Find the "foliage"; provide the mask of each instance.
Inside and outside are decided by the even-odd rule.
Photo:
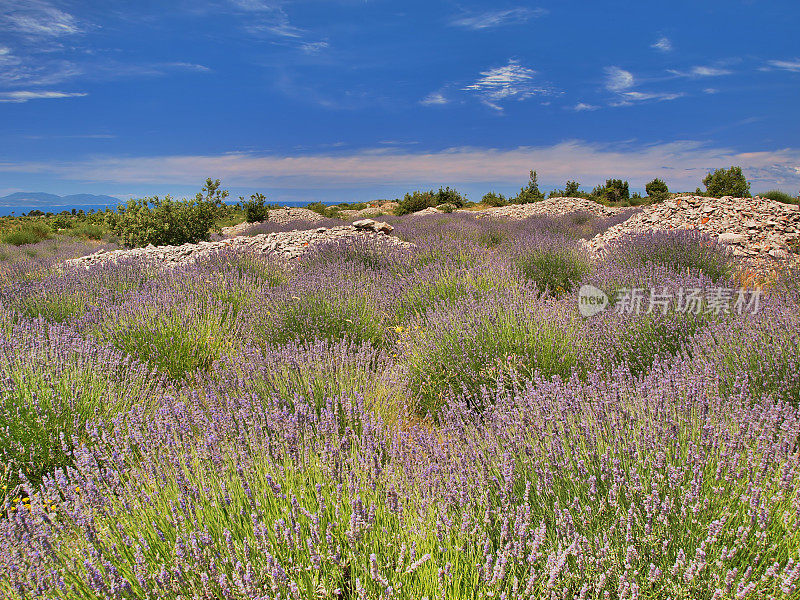
[[[531,170],[529,176],[529,181],[527,185],[521,189],[517,196],[510,199],[511,204],[525,204],[542,200],[546,196],[539,190],[538,183],[538,175],[536,171]]]
[[[667,184],[662,180],[657,178],[646,184],[645,189],[648,196],[655,200],[663,200],[667,198],[669,194],[669,190]]]
[[[398,201],[398,206],[395,212],[396,215],[400,216],[420,211],[430,207],[434,207],[439,203],[436,194],[432,191],[421,192],[415,191],[411,193],[406,193],[404,197]]]
[[[245,221],[248,223],[254,223],[267,220],[268,216],[268,209],[265,204],[266,198],[263,194],[257,193],[250,196],[250,199],[246,201],[242,198],[240,198],[243,210],[245,214]]]
[[[787,204],[800,204],[800,196],[794,197],[787,193],[783,192],[779,190],[771,190],[765,193],[759,195],[762,197],[775,201]]]
[[[228,192],[220,189],[220,181],[208,179],[203,188],[194,200],[175,201],[169,195],[164,198],[155,197],[131,201],[106,214],[106,221],[110,230],[119,237],[127,247],[136,247],[150,245],[177,245],[210,239],[210,231],[221,211],[227,211],[221,205]]]
[[[505,197],[503,194],[497,194],[492,191],[483,196],[481,202],[485,205],[492,207],[499,207],[508,205],[509,201]]]
[[[37,221],[27,221],[27,220],[8,230],[4,231],[0,235],[0,243],[3,243],[18,246],[38,243],[51,237],[51,231],[45,222]]]
[[[516,257],[516,264],[523,274],[525,278],[533,282],[539,290],[558,296],[568,293],[587,275],[590,269],[589,259],[576,250],[566,247],[539,247],[522,250]]]
[[[593,190],[592,195],[597,197],[610,204],[621,204],[629,200],[630,196],[628,182],[617,179],[608,179],[604,186],[598,186]]]
[[[722,168],[716,170],[710,173],[704,178],[702,182],[707,188],[705,195],[712,197],[721,197],[725,196],[744,197],[751,197],[750,184],[746,179],[741,167],[733,166],[726,170]]]

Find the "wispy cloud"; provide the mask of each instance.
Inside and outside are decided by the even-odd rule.
[[[351,153],[268,156],[240,153],[231,154],[93,158],[75,161],[11,162],[0,163],[0,172],[45,174],[72,181],[134,185],[194,185],[212,173],[233,187],[249,185],[303,189],[370,188],[385,184],[415,186],[431,184],[518,183],[534,165],[543,176],[543,181],[556,184],[567,179],[577,179],[588,183],[604,181],[610,173],[619,173],[639,188],[655,177],[665,179],[672,189],[694,190],[708,170],[733,163],[741,166],[756,187],[800,185],[800,148],[746,152],[689,141],[649,145],[596,144],[579,141],[569,141],[550,146],[505,149],[487,148],[453,148],[432,152],[390,151],[384,147]]]
[[[617,66],[612,66],[605,69],[606,76],[605,87],[608,91],[612,92],[615,96],[614,100],[610,102],[610,105],[616,107],[629,106],[637,103],[651,101],[669,101],[682,97],[686,94],[682,92],[664,92],[635,90],[637,81],[632,73]]]
[[[42,99],[58,99],[82,97],[89,95],[87,93],[79,92],[38,91],[15,91],[11,92],[4,92],[0,93],[0,102],[5,103],[24,103],[31,100]]]
[[[616,66],[611,66],[605,68],[606,76],[606,81],[605,86],[608,91],[619,92],[634,87],[635,79],[632,73]]]
[[[652,48],[661,52],[667,53],[673,51],[673,45],[670,39],[666,36],[662,36],[651,45],[651,49]]]
[[[596,105],[593,105],[586,103],[581,102],[577,104],[571,109],[577,112],[592,111],[598,110],[600,107]]]
[[[423,105],[429,106],[438,105],[445,105],[449,103],[449,100],[440,92],[432,92],[419,102]]]
[[[462,88],[462,90],[473,93],[486,105],[502,113],[503,109],[500,103],[507,100],[525,100],[537,95],[548,95],[556,93],[548,87],[534,84],[534,79],[537,73],[532,69],[521,65],[519,61],[511,59],[506,66],[494,68],[481,73],[479,78],[473,83]]]
[[[300,44],[300,48],[304,53],[309,54],[316,54],[329,47],[329,43],[325,41],[319,41],[315,42],[304,42]]]
[[[800,58],[796,58],[792,60],[771,60],[767,62],[767,67],[761,69],[766,70],[773,70],[771,69],[785,70],[793,72],[800,72]]]
[[[55,37],[79,33],[81,28],[76,18],[72,15],[57,8],[51,4],[42,0],[0,0],[0,24],[5,28],[21,34],[36,37]]]
[[[695,66],[686,71],[676,70],[668,70],[668,72],[678,77],[693,78],[716,77],[728,75],[734,73],[731,70],[719,67],[709,66]]]
[[[163,63],[163,67],[170,69],[186,70],[190,71],[203,72],[209,72],[212,70],[210,68],[204,65],[195,63],[185,62],[170,62],[168,63]]]
[[[544,16],[548,11],[542,8],[517,7],[508,9],[490,11],[479,13],[466,14],[453,18],[449,25],[474,30],[478,30],[489,29],[507,25],[518,24],[524,23],[534,18]]]

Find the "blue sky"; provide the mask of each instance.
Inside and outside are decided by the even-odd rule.
[[[610,176],[628,179],[635,190],[657,175],[677,190],[693,190],[710,168],[741,164],[757,192],[777,187],[796,194],[800,186],[800,42],[800,5],[794,0],[627,2],[573,1],[526,3],[360,0],[246,0],[138,1],[0,0],[0,196],[17,191],[108,194],[124,197],[171,193],[180,197],[197,191],[205,177],[220,178],[235,196],[261,190],[273,201],[357,201],[396,196],[412,189],[451,185],[477,199],[489,189],[511,194],[526,181],[528,169],[536,169],[545,189],[576,178],[588,189]]]

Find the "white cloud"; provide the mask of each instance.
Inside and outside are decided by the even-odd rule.
[[[632,73],[615,66],[605,68],[606,76],[606,82],[605,87],[610,91],[619,92],[633,87],[635,80]]]
[[[669,70],[668,72],[679,77],[693,78],[712,77],[724,76],[732,74],[732,71],[727,69],[709,66],[695,66],[687,71],[673,70]]]
[[[209,72],[212,70],[210,68],[204,65],[194,63],[184,62],[173,62],[169,63],[164,63],[164,67],[176,69],[193,71],[200,72]]]
[[[449,25],[475,30],[489,29],[511,24],[522,24],[534,18],[540,17],[548,13],[547,9],[540,8],[534,8],[519,7],[510,9],[489,11],[478,14],[465,15],[452,19]]]
[[[444,105],[449,103],[449,100],[440,92],[432,92],[419,102],[422,104],[430,106],[431,105]]]
[[[705,88],[703,91],[703,93],[710,95],[716,94],[719,93],[719,90],[715,88]]]
[[[73,93],[50,91],[15,91],[11,92],[0,92],[0,102],[7,103],[22,103],[37,99],[57,99],[81,97],[87,96],[87,93]]]
[[[636,83],[634,75],[630,72],[615,66],[605,68],[606,76],[605,86],[607,90],[614,93],[616,97],[609,105],[617,107],[629,106],[639,102],[654,101],[667,101],[676,99],[684,96],[684,93],[641,91],[634,90]]]
[[[573,110],[577,112],[590,111],[594,111],[599,109],[601,107],[581,102],[573,106]]]
[[[665,36],[661,36],[658,40],[651,45],[651,48],[655,49],[661,52],[667,53],[673,51],[673,46],[671,40]]]
[[[51,4],[42,0],[0,0],[0,20],[7,29],[34,37],[55,37],[79,33],[81,29],[77,20],[72,15],[57,8]]]
[[[800,58],[797,58],[793,60],[771,60],[767,63],[771,68],[785,70],[793,72],[800,72]]]
[[[554,93],[549,88],[534,85],[535,71],[522,65],[516,60],[511,59],[506,66],[491,69],[480,73],[481,77],[473,83],[462,88],[463,91],[471,92],[478,96],[484,104],[500,112],[504,109],[498,103],[509,99],[524,100],[537,95],[546,95]]]
[[[317,42],[305,42],[300,44],[301,50],[307,54],[315,54],[329,47],[329,43],[324,41],[319,41]]]
[[[125,185],[193,185],[212,174],[232,187],[248,185],[303,190],[371,188],[382,185],[415,186],[448,182],[452,185],[505,182],[512,186],[525,179],[530,168],[537,168],[544,181],[556,183],[570,178],[590,183],[603,181],[612,173],[620,173],[636,188],[656,177],[666,180],[672,190],[694,190],[710,169],[733,164],[741,165],[755,187],[786,186],[792,188],[800,185],[800,148],[746,152],[689,141],[649,145],[596,144],[579,141],[569,141],[550,146],[506,148],[452,148],[432,152],[392,151],[384,147],[348,153],[277,155],[266,156],[244,153],[193,156],[105,157],[73,161],[11,162],[0,163],[0,172],[51,175],[64,180]]]
[[[665,101],[674,100],[684,96],[684,93],[667,93],[649,92],[627,91],[620,94],[621,98],[625,101],[638,102],[651,100],[660,101]]]

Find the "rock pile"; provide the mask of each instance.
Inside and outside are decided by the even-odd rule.
[[[305,208],[300,208],[287,207],[278,209],[270,209],[266,221],[281,224],[286,224],[297,221],[301,221],[315,223],[325,219],[322,215]],[[231,227],[222,228],[222,235],[226,237],[234,237],[239,235],[254,223],[241,223]]]
[[[583,198],[557,197],[526,204],[511,205],[486,209],[479,212],[469,211],[478,214],[511,219],[524,219],[536,215],[559,216],[575,212],[584,212],[599,216],[610,216],[626,209],[622,207],[608,207],[593,201]]]
[[[594,253],[600,253],[612,241],[622,236],[652,230],[694,228],[714,236],[721,242],[731,246],[735,254],[744,257],[782,259],[790,258],[800,236],[800,207],[758,197],[752,198],[712,198],[696,196],[683,196],[664,202],[648,206],[625,221],[596,236],[587,242],[588,249]]]
[[[109,251],[101,250],[95,253],[72,260],[66,261],[65,265],[83,267],[88,269],[109,261],[114,263],[126,260],[140,260],[162,267],[176,267],[192,263],[221,251],[240,250],[254,252],[280,259],[289,260],[297,258],[321,244],[373,239],[398,248],[407,248],[412,245],[388,235],[394,229],[388,224],[365,219],[350,226],[340,226],[326,229],[322,227],[315,229],[236,237],[219,241],[184,244],[180,246],[150,246],[143,248]]]

